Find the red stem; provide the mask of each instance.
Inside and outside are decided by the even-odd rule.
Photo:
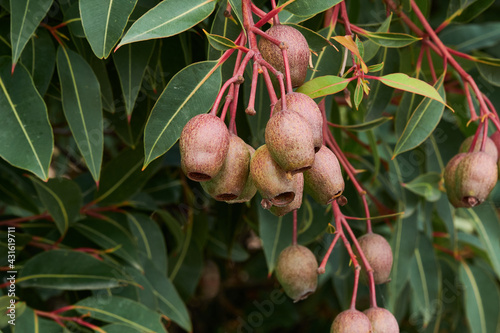
[[[340,237],[340,232],[341,234],[342,230],[338,230],[335,232],[335,236],[326,253],[322,260],[322,261],[319,267],[318,268],[318,274],[324,274],[325,272],[325,268],[332,251],[335,246],[336,243]]]
[[[425,49],[427,57],[427,59],[430,69],[433,80],[433,83],[436,83],[437,81],[437,77],[435,69],[433,63],[431,55],[429,48],[426,47]]]
[[[342,223],[345,228],[349,234],[352,241],[357,250],[361,260],[366,270],[368,275],[368,279],[370,295],[370,303],[371,307],[377,307],[376,298],[375,283],[374,281],[373,270],[370,265],[355,236],[346,219],[342,217]],[[340,210],[337,205],[337,209],[341,215]]]

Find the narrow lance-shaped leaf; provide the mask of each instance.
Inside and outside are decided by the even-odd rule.
[[[31,77],[25,68],[21,65],[11,76],[10,65],[10,57],[0,57],[0,142],[0,156],[13,165],[32,172],[40,178],[44,180],[48,178],[48,172],[53,150],[53,135],[51,126],[49,122],[46,105],[36,89]]]
[[[219,51],[225,51],[230,49],[237,48],[237,45],[230,39],[223,36],[220,36],[215,34],[211,34],[204,30],[203,30],[206,35],[211,46],[215,49]]]
[[[468,262],[462,261],[459,271],[459,276],[464,288],[464,294],[465,312],[471,333],[481,333],[498,332],[498,320],[500,313],[500,295],[498,285],[491,275],[478,266],[468,264]]]
[[[438,95],[441,100],[440,101],[435,98],[424,98],[413,113],[408,122],[401,136],[398,141],[394,150],[394,156],[414,148],[418,146],[428,138],[432,133],[441,119],[444,109],[445,104],[442,102],[445,97],[445,92],[443,82],[445,76],[441,76],[438,80],[435,85],[438,91],[436,91],[431,87]],[[410,78],[412,80],[424,83],[425,82]],[[405,75],[403,74],[394,74],[397,75]]]
[[[136,213],[127,214],[129,228],[136,239],[138,245],[138,249],[152,262],[160,272],[167,273],[167,251],[164,236],[159,226],[147,215]]]
[[[323,12],[324,11],[341,2],[343,0],[317,0],[313,1],[307,0],[296,0],[285,7],[288,11],[299,16],[308,16]],[[280,0],[279,6],[288,1],[286,0]]]
[[[11,22],[11,31],[10,31],[12,46],[12,63],[13,67],[18,60],[24,48],[41,21],[46,15],[53,1],[54,0],[10,0]]]
[[[156,332],[160,333],[166,331],[161,321],[161,315],[158,313],[137,302],[127,298],[116,296],[109,296],[104,299],[101,297],[93,296],[83,299],[74,305],[75,310],[83,315],[87,315],[98,320],[111,323],[122,323],[128,326],[136,329],[141,332]]]
[[[391,247],[394,255],[392,271],[390,276],[391,282],[388,286],[390,296],[390,301],[388,305],[388,309],[393,312],[396,306],[395,302],[400,294],[403,290],[409,278],[409,268],[417,245],[418,225],[417,221],[419,212],[417,211],[411,215],[403,219],[399,219],[391,240]]]
[[[103,151],[103,122],[100,89],[99,83],[94,73],[91,68],[79,54],[59,46],[57,54],[57,65],[59,77],[61,84],[63,109],[67,120],[74,138],[83,157],[95,181],[99,181]]]
[[[178,324],[184,329],[190,333],[192,330],[192,326],[188,311],[178,292],[171,281],[167,278],[165,273],[159,271],[157,267],[152,263],[154,262],[148,260],[145,265],[145,272],[146,277],[153,287],[153,292],[157,298],[159,310],[169,318]]]
[[[474,227],[479,235],[480,240],[486,250],[487,256],[490,258],[491,264],[497,275],[500,279],[500,226],[499,221],[500,221],[495,208],[490,201],[472,209],[464,210],[460,211],[468,217]]]
[[[390,74],[379,77],[378,78],[381,82],[391,87],[402,90],[421,95],[430,98],[439,102],[446,105],[444,100],[440,93],[432,86],[425,82],[408,76],[408,75],[401,73],[393,73],[395,74]],[[439,87],[441,85],[437,84],[435,86]],[[439,79],[437,83],[440,83]]]
[[[80,15],[85,34],[90,44],[95,55],[99,58],[107,58],[113,48],[121,37],[127,23],[128,19],[138,0],[86,0],[79,2]]]
[[[135,106],[136,100],[142,85],[142,81],[151,56],[154,48],[154,42],[149,42],[135,43],[122,47],[113,54],[113,58],[119,77],[125,103],[126,113],[130,117]]]
[[[20,62],[26,67],[32,78],[37,89],[41,96],[44,96],[48,88],[54,72],[55,66],[56,50],[50,33],[44,28],[37,29],[36,36],[32,37],[30,42],[26,46],[20,58]]]
[[[193,64],[183,69],[172,78],[152,109],[151,114],[146,125],[144,135],[145,155],[144,168],[155,159],[169,150],[178,139],[184,126],[192,117],[205,112],[213,105],[221,84],[221,70],[216,61],[206,61]]]
[[[128,224],[126,220],[107,216],[101,219],[88,218],[75,224],[73,228],[91,241],[99,246],[104,250],[108,250],[113,249],[112,254],[123,259],[132,266],[139,270],[142,270],[139,260],[136,242],[128,228]]]
[[[423,325],[425,328],[436,314],[436,310],[434,301],[438,298],[440,285],[439,266],[437,261],[432,243],[422,232],[419,237],[418,246],[415,250],[414,256],[410,266],[410,281],[417,306],[419,311],[423,318]]]
[[[411,35],[400,33],[378,32],[371,32],[365,35],[365,36],[371,40],[375,43],[381,46],[386,47],[398,48],[407,46],[422,39]]]
[[[68,250],[49,250],[36,255],[29,259],[24,265],[18,277],[17,281],[21,286],[28,287],[36,287],[57,289],[64,290],[83,290],[109,288],[117,287],[122,284],[132,282],[113,266],[95,258],[91,255],[86,253]]]
[[[216,0],[183,0],[181,1],[163,1],[142,16],[132,25],[123,38],[117,47],[130,43],[145,40],[168,37],[184,31],[192,27],[203,20],[211,14],[215,7]]]
[[[441,197],[441,193],[439,189],[439,183],[441,180],[441,174],[434,172],[430,172],[428,173],[422,174],[410,182],[406,184],[404,184],[405,188],[416,194],[424,197],[428,201],[435,202]]]
[[[70,224],[77,218],[82,202],[82,195],[79,186],[73,181],[63,178],[58,178],[50,179],[48,182],[44,183],[34,178],[32,178],[36,190],[41,201],[52,217],[60,233],[65,234],[68,229]]]
[[[298,92],[305,94],[314,99],[320,97],[337,93],[345,89],[350,81],[351,80],[340,77],[332,75],[327,75],[316,78],[305,83],[297,89],[297,93]]]
[[[118,155],[103,168],[99,189],[95,194],[95,201],[102,205],[117,204],[125,202],[142,188],[146,182],[157,170],[159,163],[155,161],[154,165],[147,170],[141,171],[144,159],[144,153],[141,147],[136,149],[127,149],[123,151]]]

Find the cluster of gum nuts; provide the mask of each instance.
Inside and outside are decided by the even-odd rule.
[[[484,202],[497,183],[499,169],[500,165],[498,159],[500,148],[500,132],[496,132],[490,137],[485,136],[484,150],[481,150],[483,138],[482,132],[477,135],[469,137],[461,144],[458,154],[453,157],[448,163],[444,171],[444,179],[447,195],[450,202],[454,207],[460,207],[471,208]]]
[[[265,143],[256,150],[235,134],[229,131],[223,120],[213,114],[203,114],[193,117],[183,128],[179,141],[182,170],[189,179],[200,182],[203,189],[216,200],[231,203],[240,203],[250,201],[258,191],[262,197],[261,206],[275,215],[282,216],[301,207],[304,191],[321,204],[327,205],[340,196],[345,188],[338,157],[323,143],[323,117],[315,101],[303,93],[291,92],[285,96],[285,104],[279,99],[265,128]],[[284,249],[279,255],[276,268],[276,275],[286,294],[296,302],[307,298],[317,287],[318,264],[314,254],[305,246],[294,244]],[[397,321],[390,312],[382,308],[370,308],[363,313],[352,309],[340,313],[333,322],[331,329],[332,333],[353,332],[399,332]],[[309,51],[306,40],[299,31],[289,26],[275,25],[265,32],[287,44],[292,86],[300,86],[304,81],[308,63]],[[390,246],[382,236],[371,233],[360,238],[359,242],[373,269],[376,283],[384,283],[388,281],[392,265],[392,252]],[[285,72],[280,48],[262,38],[259,43],[259,49],[264,59],[280,71]]]

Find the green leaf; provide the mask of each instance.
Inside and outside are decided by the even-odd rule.
[[[422,174],[408,183],[404,184],[405,188],[409,190],[414,193],[423,197],[428,201],[435,202],[439,200],[441,196],[441,192],[439,189],[439,183],[441,180],[441,174],[434,172],[430,172],[428,173]]]
[[[314,99],[320,97],[337,93],[345,89],[350,81],[351,80],[340,77],[332,75],[327,75],[325,76],[318,77],[305,83],[297,89],[297,92],[303,93]]]
[[[313,1],[307,0],[296,0],[284,8],[288,11],[296,15],[301,16],[309,16],[317,14],[322,12],[341,2],[341,0],[317,0]],[[288,0],[280,0],[278,5],[281,5]]]
[[[120,323],[143,332],[167,332],[161,321],[161,315],[156,312],[149,309],[143,305],[130,299],[117,296],[108,296],[104,298],[97,296],[93,296],[84,299],[76,303],[74,307],[76,311],[83,315],[88,315],[92,318],[109,323]]]
[[[498,285],[491,275],[479,267],[462,261],[460,266],[459,273],[460,280],[463,284],[464,290],[464,294],[465,312],[471,333],[486,333],[498,331],[498,319],[500,315],[500,294],[498,289]]]
[[[414,256],[410,266],[410,282],[413,296],[419,311],[423,318],[423,327],[427,326],[435,315],[436,307],[435,300],[439,299],[440,279],[439,267],[432,243],[423,233],[419,234],[418,246],[415,250]]]
[[[216,61],[206,61],[193,64],[185,68],[174,76],[170,81],[153,108],[145,128],[144,135],[145,156],[144,168],[155,159],[163,154],[170,149],[180,136],[183,127],[191,118],[197,115],[208,111],[213,104],[218,93],[221,82],[221,71]]]
[[[116,51],[113,55],[113,59],[120,79],[120,83],[124,97],[126,113],[129,118],[135,107],[136,102],[141,86],[143,78],[154,48],[154,42],[143,42],[141,43],[136,43],[125,46]]]
[[[111,324],[103,326],[102,329],[107,333],[142,333],[142,330],[120,323],[113,323],[115,324]]]
[[[53,0],[16,0],[10,1],[11,23],[11,29],[10,33],[12,46],[12,65],[14,66],[18,60],[24,48],[28,42],[43,18],[45,17],[49,9],[52,4]]]
[[[419,212],[417,211],[408,217],[404,218],[399,218],[397,224],[396,229],[392,236],[390,244],[393,252],[393,265],[390,277],[391,281],[388,285],[390,299],[387,307],[392,313],[397,306],[396,301],[398,297],[403,290],[409,278],[409,272],[411,265],[417,246],[418,224],[418,218]]]
[[[142,147],[136,149],[127,149],[123,151],[106,165],[103,169],[99,190],[95,194],[95,201],[103,205],[107,205],[115,203],[123,203],[140,190],[151,176],[156,172],[161,161],[155,162],[148,170],[140,171],[144,160],[144,155]]]
[[[282,250],[291,245],[292,241],[292,229],[293,223],[291,214],[287,214],[282,217],[278,217],[265,210],[254,200],[258,210],[259,224],[259,233],[267,264],[269,276],[274,270],[278,257]]]
[[[380,71],[384,68],[384,64],[383,62],[381,63],[369,66],[368,68],[369,72],[376,72]]]
[[[241,27],[242,26],[243,26],[242,6],[242,1],[238,0],[228,0],[231,6],[231,13],[236,15],[232,15],[237,17],[236,18],[239,22]]]
[[[451,249],[455,252],[457,245],[457,233],[454,222],[454,215],[453,217],[454,209],[451,205],[446,195],[441,195],[440,199],[436,203],[436,210],[439,216],[444,223],[448,232],[450,239]]]
[[[33,79],[35,85],[41,96],[44,96],[47,91],[49,85],[52,78],[55,67],[55,61],[56,51],[53,42],[49,33],[46,29],[38,29],[36,38],[34,35],[26,46],[24,52],[21,54],[20,61],[28,71]]]
[[[358,81],[355,89],[354,98],[354,104],[357,111],[361,103],[363,99],[363,86],[362,82]]]
[[[139,258],[137,248],[137,244],[132,234],[128,229],[128,224],[126,220],[122,221],[121,219],[122,215],[116,218],[106,216],[101,219],[91,218],[87,218],[78,222],[73,228],[75,229],[89,240],[101,247],[104,251],[113,249],[111,253],[124,260],[132,266],[142,271],[142,268],[139,262]]]
[[[479,72],[484,79],[493,85],[498,86],[500,86],[500,67],[497,65],[492,65],[481,62],[476,62],[476,65]]]
[[[63,235],[66,233],[71,223],[75,221],[78,216],[83,199],[79,186],[74,182],[68,179],[62,178],[54,178],[45,183],[40,181],[35,178],[31,178],[34,184],[39,197],[42,203],[54,220],[59,231]]]
[[[112,87],[106,66],[106,61],[102,59],[91,57],[90,64],[99,82],[100,87],[102,104],[104,109],[105,110],[111,113],[115,112],[117,101],[114,100]]]
[[[45,332],[62,332],[61,326],[54,321],[37,315],[33,309],[25,306],[24,302],[25,310],[22,314],[17,313],[17,309],[16,309],[16,313],[15,328],[15,333],[22,333]],[[20,306],[16,304],[16,308]]]
[[[446,105],[444,100],[440,93],[432,86],[425,82],[418,79],[412,78],[405,74],[401,73],[395,73],[382,76],[378,78],[381,82],[393,88],[411,92],[412,93],[421,95],[430,98],[439,102]],[[439,87],[441,85],[437,84],[435,85]]]
[[[375,43],[383,47],[395,48],[399,48],[407,46],[417,41],[421,40],[421,38],[406,34],[402,33],[377,32],[376,32],[371,32],[364,35]]]
[[[380,45],[379,45],[369,39],[363,42],[363,43],[365,51],[364,60],[366,62],[370,61],[373,57],[375,57],[378,52],[380,48]],[[376,32],[380,32],[385,33],[389,31],[391,20],[392,22],[392,11],[389,16],[382,22],[380,26],[377,30]]]
[[[401,136],[398,141],[394,150],[394,156],[414,148],[418,146],[430,136],[440,121],[444,110],[444,102],[441,102],[445,96],[445,91],[443,83],[444,78],[442,75],[436,83],[435,86],[439,92],[440,101],[434,98],[424,98],[413,113],[408,122]]]
[[[211,14],[215,7],[216,0],[185,0],[181,1],[163,1],[139,18],[129,29],[117,47],[130,43],[145,40],[168,37],[182,32],[192,27],[206,18]]]
[[[495,272],[500,279],[500,220],[494,207],[491,202],[486,202],[481,205],[474,208],[475,209],[460,210],[460,213],[465,215],[479,235],[479,238],[485,249],[488,257]]]
[[[79,1],[79,6],[82,24],[87,38],[95,55],[99,58],[107,58],[113,48],[121,37],[127,23],[128,19],[138,0],[87,0],[85,1]]]
[[[64,290],[81,290],[111,288],[116,287],[122,284],[131,282],[119,271],[115,267],[95,258],[91,255],[82,252],[67,250],[50,250],[38,254],[29,259],[24,265],[17,279],[17,283],[24,287],[33,287],[48,288]]]
[[[461,8],[459,15],[455,16],[454,22],[461,23],[465,23],[470,21],[479,15],[491,6],[496,0],[469,0],[465,2],[466,6]],[[458,1],[463,2],[463,0]],[[453,3],[457,1],[452,1]],[[451,7],[451,2],[450,4]]]
[[[10,57],[0,57],[0,142],[0,156],[12,165],[32,172],[40,178],[44,180],[48,178],[48,172],[53,150],[53,138],[52,129],[48,117],[46,105],[36,89],[30,75],[23,66],[19,66],[12,75],[10,69]]]
[[[227,38],[226,37],[208,33],[208,32],[204,31],[206,35],[211,46],[215,49],[219,51],[225,51],[231,49],[237,48],[237,46],[231,39]]]
[[[178,324],[184,329],[190,333],[192,330],[192,326],[188,311],[185,305],[171,281],[166,276],[164,272],[160,272],[154,264],[150,261],[148,261],[145,266],[146,277],[153,287],[153,292],[157,298],[159,310],[166,316]]]
[[[492,46],[500,41],[500,22],[484,22],[486,23],[459,25],[452,25],[445,28],[439,35],[443,42],[448,46],[452,46],[460,52],[468,52]]]
[[[103,122],[100,90],[99,83],[92,69],[78,53],[62,47],[59,47],[57,54],[57,65],[62,92],[61,93],[64,113],[69,125],[74,138],[83,157],[95,181],[99,181],[103,151]]]
[[[168,211],[164,210],[158,210],[154,212],[161,218],[161,219],[165,224],[168,229],[169,233],[175,239],[175,244],[169,244],[170,252],[174,253],[180,251],[181,247],[184,242],[184,234],[179,223],[177,219],[172,216]]]
[[[128,298],[136,301],[146,306],[152,310],[157,310],[158,304],[156,296],[154,295],[153,288],[150,283],[145,276],[143,271],[141,271],[129,266],[124,267],[124,269],[127,274],[133,279],[134,283],[124,287],[120,288],[114,288],[109,291],[114,295]],[[97,295],[103,291],[96,291]],[[106,295],[108,292],[106,290]]]
[[[151,260],[160,272],[167,273],[167,251],[164,237],[161,229],[149,216],[137,213],[126,214],[130,230],[138,245],[139,250],[150,260]]]

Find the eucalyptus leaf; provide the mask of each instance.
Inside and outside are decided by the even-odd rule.
[[[191,118],[197,115],[208,111],[215,101],[221,82],[221,70],[216,61],[206,61],[193,64],[185,68],[173,77],[157,101],[151,112],[144,133],[145,157],[144,168],[155,159],[163,154],[170,149],[180,136],[183,127]]]

